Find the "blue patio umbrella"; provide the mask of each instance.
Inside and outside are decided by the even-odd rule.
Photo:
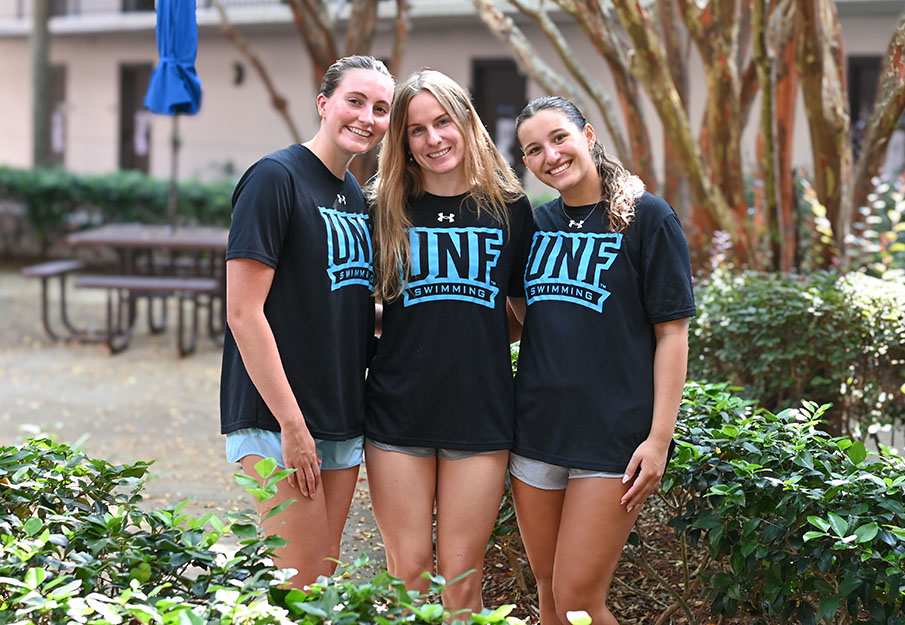
[[[180,141],[178,130],[178,116],[182,114],[196,115],[200,108],[202,94],[201,83],[194,66],[197,51],[198,37],[195,0],[157,0],[157,20],[156,33],[160,60],[152,75],[144,103],[145,107],[155,113],[173,116],[171,178],[170,193],[168,205],[168,217],[171,225],[175,225],[177,194],[177,166]]]

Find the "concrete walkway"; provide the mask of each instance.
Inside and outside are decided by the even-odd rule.
[[[174,328],[161,335],[150,335],[142,308],[130,348],[112,357],[105,346],[50,342],[42,330],[39,307],[40,281],[21,278],[15,265],[0,264],[0,444],[19,442],[40,430],[69,445],[84,437],[83,448],[91,456],[118,463],[155,459],[145,497],[147,507],[158,508],[192,498],[186,511],[194,515],[250,508],[253,502],[231,477],[239,468],[224,461],[224,439],[219,433],[219,408],[218,401],[221,349],[204,336],[196,353],[184,359],[178,358]],[[351,562],[364,551],[375,561],[383,563],[384,554],[368,503],[366,478],[363,469],[346,530],[341,560]],[[74,322],[99,327],[103,322],[105,301],[104,294],[70,290]],[[175,307],[169,319],[175,324]],[[54,283],[51,296],[58,294]]]

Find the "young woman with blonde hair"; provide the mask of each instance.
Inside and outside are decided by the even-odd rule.
[[[594,130],[574,104],[560,97],[543,97],[529,103],[517,118],[517,133],[527,167],[540,181],[560,192],[560,197],[535,209],[535,228],[525,274],[527,303],[517,379],[516,437],[510,458],[510,474],[519,527],[538,586],[542,625],[568,625],[566,611],[587,611],[595,625],[617,624],[605,601],[621,553],[644,500],[656,489],[664,472],[684,384],[687,360],[689,318],[695,314],[688,248],[675,212],[664,200],[644,191],[642,182],[607,155]]]
[[[464,88],[440,72],[427,70],[414,74],[396,89],[387,135],[382,146],[376,187],[375,236],[378,296],[383,302],[382,335],[367,378],[366,457],[372,505],[385,544],[389,571],[417,590],[426,590],[429,582],[422,576],[435,570],[432,522],[436,506],[436,569],[447,581],[474,571],[445,590],[443,601],[449,610],[479,611],[482,607],[481,586],[484,553],[499,507],[513,433],[514,389],[510,365],[506,297],[523,298],[523,260],[530,231],[530,206],[508,164],[493,145]]]

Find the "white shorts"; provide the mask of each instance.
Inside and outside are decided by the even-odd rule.
[[[512,476],[533,487],[545,490],[565,490],[569,479],[595,477],[621,479],[624,474],[572,468],[556,465],[510,453],[509,464],[509,471]]]

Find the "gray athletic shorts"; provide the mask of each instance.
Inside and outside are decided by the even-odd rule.
[[[512,476],[533,487],[545,490],[565,490],[569,479],[593,477],[614,478],[622,478],[624,474],[564,467],[525,457],[514,453],[510,453],[509,462],[509,471]]]
[[[376,441],[371,439],[367,439],[367,444],[384,451],[392,451],[418,457],[435,457],[446,460],[458,460],[474,456],[481,455],[492,454],[502,450],[484,451],[461,450],[427,447],[392,445]]]
[[[226,439],[226,454],[228,462],[238,462],[247,455],[256,455],[274,458],[280,467],[285,468],[282,453],[280,433],[256,428],[246,428],[227,434]],[[314,439],[318,455],[322,462],[320,470],[339,470],[358,466],[362,463],[363,453],[363,435],[352,439],[341,441]]]

